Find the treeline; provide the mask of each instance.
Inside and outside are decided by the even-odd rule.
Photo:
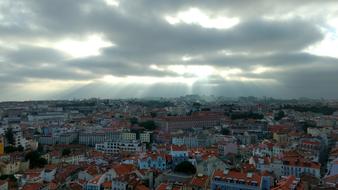
[[[263,119],[264,117],[264,115],[262,114],[257,113],[253,112],[241,112],[237,113],[229,113],[228,116],[230,116],[232,120],[243,119]]]
[[[136,124],[140,126],[141,127],[142,127],[146,130],[152,131],[156,129],[157,127],[156,123],[152,120],[142,121],[144,122],[139,122],[137,118],[133,117],[134,118],[130,118],[130,122],[132,125]]]
[[[299,112],[307,112],[320,113],[326,115],[332,115],[337,109],[332,107],[324,106],[311,106],[293,105],[285,105],[284,104],[283,109],[292,109]]]
[[[127,101],[130,103],[136,105],[147,107],[157,108],[161,108],[173,106],[175,105],[171,102],[167,101],[148,100],[139,101],[137,100],[129,100],[131,101]]]

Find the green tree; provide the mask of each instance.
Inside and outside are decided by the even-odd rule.
[[[5,153],[10,153],[15,152],[19,151],[17,152],[22,152],[24,149],[21,145],[17,147],[15,147],[11,145],[4,148]]]
[[[66,156],[70,155],[71,151],[69,148],[66,148],[62,150],[62,156]]]
[[[153,120],[149,120],[144,122],[139,123],[139,125],[147,130],[150,130],[151,131],[156,129],[157,127],[157,126]]]
[[[281,120],[284,116],[285,118],[285,114],[284,111],[280,110],[276,115],[275,113],[274,119],[277,121]]]
[[[174,171],[176,171],[174,172],[184,173],[188,175],[191,175],[196,173],[196,169],[194,165],[193,165],[188,161],[184,161],[180,163],[175,167]]]
[[[133,125],[138,123],[138,119],[136,117],[132,117],[131,119],[130,117],[130,123]]]
[[[7,128],[6,132],[5,133],[5,137],[7,141],[8,144],[13,145],[15,144],[14,134],[12,128]]]
[[[230,135],[230,130],[227,128],[222,128],[221,130],[221,134],[226,135]]]
[[[156,112],[152,112],[150,113],[151,117],[155,118],[153,117],[157,117],[157,113]]]
[[[47,163],[47,160],[41,157],[41,154],[37,151],[30,151],[32,152],[28,152],[25,156],[25,160],[29,160],[30,162],[30,168],[40,168],[44,167]]]
[[[17,151],[21,152],[24,151],[24,147],[21,145],[20,144],[17,148]]]

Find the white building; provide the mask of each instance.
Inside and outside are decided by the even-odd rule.
[[[143,144],[143,142],[150,143],[151,141],[151,133],[147,132],[143,132],[145,133],[140,133],[140,140]]]
[[[142,152],[146,150],[145,145],[144,145],[139,141],[133,140],[135,141],[110,141],[99,144],[96,144],[95,147],[96,150],[99,151],[109,154],[117,154],[123,152]]]

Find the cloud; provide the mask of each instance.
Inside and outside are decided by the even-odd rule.
[[[190,93],[224,95],[264,95],[292,97],[321,95],[310,86],[314,85],[323,92],[326,97],[338,96],[338,91],[334,87],[338,78],[334,73],[338,67],[338,62],[332,44],[336,44],[338,27],[335,23],[338,10],[332,1],[319,2],[314,0],[308,1],[273,1],[269,0],[249,1],[221,1],[217,0],[203,1],[188,0],[184,1],[146,0],[133,1],[129,0],[107,2],[103,0],[85,0],[80,2],[75,0],[59,0],[15,1],[5,0],[0,3],[0,86],[9,93],[0,94],[0,99],[6,100],[17,91],[17,86],[24,87],[29,91],[29,87],[41,86],[47,93],[39,98],[81,96],[85,94],[89,96],[121,97],[130,94],[137,96],[172,96]],[[111,93],[117,90],[101,81],[108,78],[129,81],[120,85],[115,84],[120,92]],[[28,93],[32,98],[37,98],[35,89]],[[168,23],[168,15],[176,24]],[[57,85],[57,91],[47,87]],[[92,95],[84,91],[96,91]]]

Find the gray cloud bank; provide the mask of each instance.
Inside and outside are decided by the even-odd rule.
[[[223,1],[213,0],[209,1],[145,0],[121,0],[118,6],[109,6],[102,0],[42,0],[32,1],[20,0],[16,1],[7,0],[0,2],[0,94],[0,100],[48,98],[124,97],[163,96],[175,96],[191,93],[236,96],[250,95],[284,97],[296,97],[300,96],[338,98],[338,58],[317,55],[304,51],[309,47],[321,42],[327,34],[323,28],[328,30],[327,19],[337,16],[338,8],[336,1],[273,1],[269,0],[251,1]],[[110,75],[123,78],[128,76],[161,78],[162,77],[178,77],[182,75],[169,70],[151,69],[151,64],[163,68],[172,65],[208,65],[218,70],[240,69],[242,72],[235,77],[247,80],[233,80],[214,75],[208,79],[198,80],[190,86],[182,83],[167,83],[163,82],[148,84],[137,83],[119,84],[106,84],[100,80],[103,76]],[[104,40],[116,45],[102,48],[99,55],[71,58],[67,53],[40,43],[47,41],[51,43],[68,39],[83,39],[92,34],[100,34]],[[172,26],[163,18],[167,15],[174,16],[178,13],[187,10],[192,7],[198,8],[212,17],[222,15],[239,19],[240,23],[228,29],[205,28],[197,24],[180,23]],[[55,93],[42,92],[38,89],[27,89],[30,85],[46,83],[56,81],[63,84],[68,81],[75,84],[64,88],[59,87]],[[258,67],[269,68],[261,73],[252,72]],[[182,56],[191,56],[192,60],[182,61]]]

